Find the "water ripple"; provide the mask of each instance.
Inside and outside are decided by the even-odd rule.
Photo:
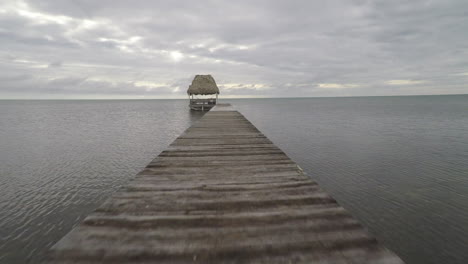
[[[0,141],[2,148],[0,155],[0,227],[0,263],[34,263],[40,261],[45,251],[95,208],[114,191],[132,177],[194,121],[202,116],[198,113],[191,113],[187,108],[185,100],[159,100],[157,101],[0,101]]]

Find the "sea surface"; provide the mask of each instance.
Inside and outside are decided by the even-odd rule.
[[[246,99],[221,100],[232,104],[294,160],[315,180],[366,226],[371,233],[410,264],[453,263],[468,264],[468,95],[447,96],[361,97],[338,98]],[[190,111],[185,100],[151,100],[39,101],[0,101],[0,263],[36,263],[42,259],[46,251],[116,190],[143,168],[187,128],[204,114]]]

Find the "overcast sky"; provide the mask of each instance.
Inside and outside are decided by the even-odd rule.
[[[439,94],[453,94],[468,93],[468,0],[387,0],[377,1],[355,0],[298,1],[248,0],[237,1],[76,0],[40,0],[20,1],[0,0],[0,98],[185,98],[187,88],[195,74],[212,74],[219,86],[223,97],[285,97]]]

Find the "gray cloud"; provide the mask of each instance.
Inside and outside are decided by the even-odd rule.
[[[252,96],[265,97],[288,96],[333,96],[468,93],[468,18],[464,13],[468,6],[468,2],[462,0],[368,1],[364,0],[294,1],[134,1],[112,0],[92,1],[50,0],[12,1],[4,0],[0,5],[0,98],[62,97],[67,98],[92,97],[106,98],[121,97],[183,97],[193,74],[212,73],[216,79],[224,96]]]

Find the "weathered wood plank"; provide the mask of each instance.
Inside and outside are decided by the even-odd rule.
[[[312,180],[284,153],[238,112],[230,106],[218,105],[177,139],[130,182],[119,190],[51,249],[49,261],[55,263],[282,263],[403,263],[398,257],[379,244],[354,218]]]

